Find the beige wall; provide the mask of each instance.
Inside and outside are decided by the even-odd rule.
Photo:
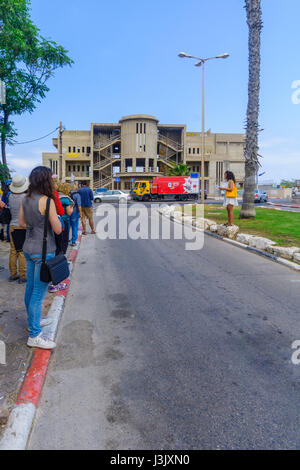
[[[121,188],[131,175],[137,178],[148,178],[147,173],[130,175],[130,173],[125,174],[125,159],[129,157],[132,161],[133,172],[136,168],[136,158],[145,159],[146,172],[149,167],[149,159],[154,159],[153,168],[157,167],[157,152],[158,132],[175,141],[181,140],[183,147],[182,159],[191,167],[201,168],[201,149],[202,141],[200,132],[186,132],[186,125],[160,124],[154,116],[144,115],[130,115],[122,118],[118,124],[91,124],[91,131],[64,131],[62,136],[63,158],[63,167],[62,171],[64,180],[70,178],[68,166],[80,166],[86,168],[89,164],[91,171],[91,180],[93,184],[93,175],[98,176],[100,171],[93,171],[94,129],[105,135],[113,129],[121,129],[121,157],[120,161],[121,171]],[[223,171],[229,170],[234,172],[238,182],[242,182],[244,178],[244,134],[235,134],[213,133],[209,131],[205,133],[205,158],[207,170],[208,193],[214,195],[217,181],[217,167]],[[49,167],[53,160],[59,161],[58,153],[43,153],[43,164]],[[90,179],[79,172],[74,179]],[[58,138],[54,138],[52,143],[58,148]],[[87,146],[92,150],[89,156],[87,153]],[[167,148],[167,155],[173,151]],[[146,124],[146,132],[144,135],[144,124]],[[142,132],[140,132],[140,124],[142,124]],[[138,123],[139,127],[138,132],[136,127]],[[80,152],[76,151],[79,145]]]

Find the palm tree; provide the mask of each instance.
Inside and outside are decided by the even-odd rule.
[[[240,218],[248,218],[255,217],[254,198],[254,192],[256,181],[256,175],[259,167],[258,156],[258,129],[260,78],[260,50],[262,22],[261,0],[245,0],[245,4],[249,34],[248,44],[249,52],[249,71],[248,94],[248,101],[246,125],[246,138],[244,155],[245,157],[245,182],[242,208],[240,214]]]
[[[189,176],[191,172],[191,169],[186,164],[182,163],[180,163],[176,165],[176,163],[172,163],[172,168],[168,173],[169,176]]]

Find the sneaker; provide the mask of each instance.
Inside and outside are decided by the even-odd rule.
[[[35,348],[46,349],[53,349],[56,347],[56,343],[42,336],[42,333],[39,334],[39,335],[33,338],[29,337],[27,342],[27,346]]]
[[[76,246],[76,243],[71,243],[71,246],[74,247]]]
[[[54,321],[52,320],[54,319],[50,318],[45,317],[45,318],[41,320],[40,325],[42,327],[44,327],[49,325]]]
[[[27,281],[27,279],[25,278],[19,278],[18,283],[21,284],[28,282]]]
[[[48,290],[50,293],[54,293],[61,290],[65,290],[67,288],[67,284],[65,283],[61,283],[57,285],[55,285],[51,284],[48,289]]]
[[[19,276],[17,275],[15,276],[10,276],[8,280],[9,282],[13,282],[19,280]]]

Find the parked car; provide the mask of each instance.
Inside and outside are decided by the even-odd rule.
[[[257,203],[267,202],[268,201],[268,197],[267,193],[260,190],[255,190],[254,193],[254,202]]]
[[[108,190],[108,191],[101,193],[95,193],[94,196],[94,202],[97,203],[125,203],[131,199],[129,194],[126,193],[120,190]]]

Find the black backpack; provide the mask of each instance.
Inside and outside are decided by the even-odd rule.
[[[0,215],[0,223],[4,224],[5,225],[9,225],[11,221],[11,213],[9,208],[5,207],[1,210]]]

